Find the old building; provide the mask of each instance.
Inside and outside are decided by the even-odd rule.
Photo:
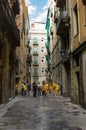
[[[16,68],[16,81],[15,81],[18,85],[19,89],[18,89],[20,93],[21,87],[21,82],[23,82],[27,83],[29,79],[28,74],[28,62],[31,61],[27,58],[29,58],[28,56],[29,52],[29,48],[27,47],[29,47],[29,43],[28,38],[30,25],[29,24],[29,16],[28,11],[25,0],[21,0],[20,3],[20,14],[17,18],[17,24],[20,31],[20,47],[17,47],[16,50],[16,64],[15,62]]]
[[[62,2],[58,0],[59,1],[55,1],[51,0],[50,9],[50,49],[52,69],[52,80],[57,83],[61,85],[62,87],[62,94],[65,96],[70,96],[70,59],[69,55],[70,51],[69,40],[69,34],[70,18],[68,14],[67,5],[67,4],[65,0]]]
[[[73,97],[72,98],[73,102],[82,104],[86,104],[86,86],[85,88],[86,84],[86,1],[84,0],[80,1],[82,0],[75,1],[77,0],[72,0],[70,4],[70,8],[71,24],[71,53],[72,57],[71,62],[71,85],[72,93]]]
[[[46,71],[45,73],[46,67],[47,66],[45,54],[46,50],[45,44],[46,40],[46,36],[45,23],[37,22],[35,22],[31,24],[31,30],[30,28],[31,38],[30,42],[31,50],[32,57],[31,72],[31,83],[33,83],[33,81],[36,81],[37,83],[40,82],[41,87],[43,82],[44,81],[46,80]]]
[[[52,80],[58,83],[62,86],[62,95],[70,97],[72,102],[81,104],[84,106],[86,103],[86,87],[85,89],[86,83],[86,40],[86,25],[85,27],[86,21],[86,12],[85,8],[86,4],[85,0],[80,1],[78,0],[70,0],[72,1],[64,0],[54,0],[52,6],[54,9],[54,11],[52,11],[52,17],[50,17],[50,21],[52,21],[50,25],[50,44],[51,48],[50,50],[51,54],[52,72]],[[53,27],[55,26],[56,24],[56,41],[54,40],[55,30]],[[52,10],[51,6],[50,5],[50,10]]]
[[[59,8],[59,13],[56,27],[57,29],[57,35],[58,39],[57,43],[59,55],[59,58],[57,66],[58,66],[59,70],[57,69],[58,71],[58,73],[57,76],[59,73],[60,77],[60,84],[62,87],[62,94],[65,96],[69,96],[71,95],[70,90],[71,92],[70,76],[70,46],[69,37],[70,25],[70,21],[68,4],[66,0],[62,1],[58,0],[57,2],[56,0],[56,7]]]
[[[10,100],[8,99],[14,96],[15,79],[15,61],[16,47],[19,46],[20,46],[20,37],[19,30],[16,24],[16,16],[19,14],[20,10],[19,5],[19,1],[17,0],[14,1],[10,0],[0,0],[0,103],[4,103]]]

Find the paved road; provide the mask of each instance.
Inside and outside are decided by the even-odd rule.
[[[21,97],[23,96],[18,96],[16,97],[8,103],[7,104],[0,107],[0,130],[86,130],[86,110],[81,108],[81,107],[71,103],[69,99],[61,96],[59,96],[37,97],[36,98],[29,96]]]

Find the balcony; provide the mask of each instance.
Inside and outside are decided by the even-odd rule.
[[[53,35],[53,26],[51,26],[50,29],[50,35]]]
[[[57,23],[58,17],[58,11],[56,6],[54,9],[54,23]]]
[[[26,63],[29,64],[30,67],[32,60],[32,55],[30,54],[27,55]]]
[[[39,77],[39,76],[36,72],[35,74],[34,72],[33,77]]]
[[[38,52],[35,52],[34,50],[33,55],[34,56],[38,56]]]
[[[15,19],[11,9],[7,0],[0,0],[0,28],[1,32],[5,33],[4,32],[4,29],[6,33],[7,32],[8,39],[9,37],[12,41],[12,44],[13,42],[16,46],[20,46],[20,34],[18,29],[16,25]],[[1,37],[3,35],[2,33]]]
[[[64,4],[65,6],[65,1],[67,0],[56,0],[56,6],[59,8],[63,8]]]
[[[57,35],[61,35],[62,37],[63,33],[65,35],[67,31],[68,33],[70,25],[69,21],[70,23],[70,18],[67,12],[65,11],[61,11],[60,14],[57,24]]]
[[[61,49],[61,51],[60,51],[63,62],[67,61],[68,59],[69,61],[70,55],[70,50],[66,49]]]
[[[38,46],[38,42],[33,42],[34,47],[35,46]]]
[[[38,66],[39,65],[37,61],[34,61],[33,64],[33,66]]]
[[[15,17],[18,13],[19,14],[20,11],[19,6],[19,0],[10,0],[11,6],[11,8],[13,12],[13,13]]]

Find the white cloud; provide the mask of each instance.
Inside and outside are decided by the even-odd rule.
[[[28,4],[28,7],[29,15],[32,15],[33,18],[31,18],[31,22],[46,22],[47,12],[48,8],[50,5],[50,0],[48,0],[44,7],[42,9],[43,12],[40,13],[40,11],[37,17],[37,13],[36,11],[37,11],[35,6],[32,5],[30,1],[31,0],[27,0]],[[34,18],[34,15],[33,14],[36,14]]]
[[[32,21],[41,22],[46,22],[47,12],[48,8],[50,4],[50,0],[48,0],[44,7],[42,8],[43,12],[38,14],[38,17],[32,19]]]
[[[31,4],[30,0],[27,0],[28,9],[29,15],[35,14],[36,10],[36,7]]]
[[[38,17],[35,19],[35,21],[40,22],[45,22],[46,20],[47,10],[46,10],[44,11],[42,12],[44,13],[39,13]]]
[[[26,0],[28,5],[30,5],[31,4],[30,0]]]
[[[48,8],[50,4],[50,0],[48,0],[47,4],[41,9],[45,10],[48,9]]]
[[[35,14],[36,10],[36,7],[35,6],[29,5],[28,7],[29,15]]]

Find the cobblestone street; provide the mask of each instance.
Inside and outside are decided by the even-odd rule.
[[[16,97],[8,103],[4,105],[0,106],[0,130],[86,130],[86,110],[77,105],[71,103],[69,99],[70,98],[66,98],[59,96],[51,96],[41,97],[43,96],[37,97],[35,98],[31,96],[27,96],[23,97],[22,96],[18,96]]]

